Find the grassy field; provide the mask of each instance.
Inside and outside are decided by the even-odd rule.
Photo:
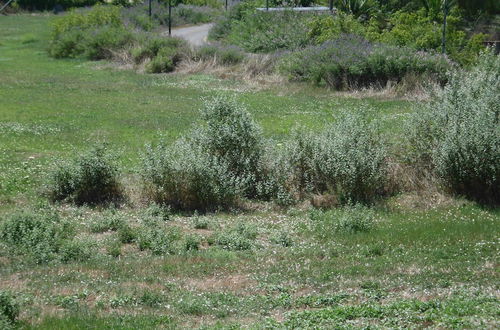
[[[123,329],[166,328],[309,328],[406,327],[495,328],[499,326],[498,252],[500,212],[496,209],[484,209],[470,202],[443,197],[444,202],[434,204],[420,195],[396,196],[373,208],[373,223],[370,231],[357,233],[337,232],[334,219],[344,216],[344,209],[321,213],[302,206],[283,210],[264,204],[244,213],[174,216],[158,225],[175,237],[170,253],[162,255],[139,249],[135,244],[116,244],[118,232],[95,225],[115,217],[135,228],[150,216],[144,208],[128,206],[118,210],[96,209],[63,205],[53,206],[72,227],[79,242],[85,243],[91,253],[82,261],[37,264],[0,243],[0,290],[11,290],[21,307],[19,327],[41,329],[117,328]],[[294,126],[301,125],[316,129],[333,120],[339,111],[369,105],[383,123],[387,137],[395,142],[403,132],[402,123],[413,102],[382,98],[358,98],[298,85],[252,87],[242,82],[224,80],[208,75],[142,75],[129,70],[118,70],[107,63],[52,59],[46,55],[50,16],[1,16],[0,22],[0,223],[16,210],[48,207],[40,192],[48,168],[58,161],[86,149],[93,142],[106,141],[117,153],[124,172],[133,177],[145,144],[163,137],[172,141],[198,120],[198,110],[204,97],[220,93],[233,95],[245,104],[264,130],[265,135],[278,141],[284,139]],[[220,242],[220,235],[230,235],[235,231],[243,232],[245,249],[227,248]],[[199,251],[189,249],[192,238],[200,243]],[[429,207],[419,209],[411,206],[414,199]]]

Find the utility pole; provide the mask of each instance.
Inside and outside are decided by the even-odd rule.
[[[152,16],[152,0],[149,0],[149,11],[148,11],[150,19]]]
[[[168,33],[170,37],[171,35],[172,20],[171,9],[171,0],[169,0],[168,5],[168,11],[169,15],[168,22]]]
[[[443,0],[443,4],[444,18],[443,22],[442,41],[442,53],[445,54],[446,52],[446,28],[448,9],[448,0]]]
[[[266,0],[266,11],[269,11],[269,0]]]
[[[228,9],[228,0],[225,0],[225,11],[229,10]]]

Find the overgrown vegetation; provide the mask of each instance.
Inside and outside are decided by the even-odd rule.
[[[281,63],[281,71],[294,80],[310,81],[316,83],[324,83],[329,87],[337,90],[350,89],[357,89],[372,86],[384,86],[391,81],[396,83],[408,75],[414,75],[422,78],[427,77],[441,83],[446,81],[448,72],[453,65],[444,57],[436,54],[416,53],[413,49],[390,46],[382,44],[373,44],[355,35],[341,35],[337,40],[327,41],[318,46],[312,46],[301,51],[286,56]]]
[[[198,328],[316,328],[375,327],[390,328],[497,327],[499,305],[497,280],[499,211],[495,202],[498,190],[490,179],[497,168],[498,146],[498,57],[487,53],[471,71],[457,71],[429,104],[391,98],[339,93],[293,83],[255,89],[237,80],[221,80],[209,75],[145,75],[124,70],[100,69],[80,58],[59,62],[46,56],[46,15],[19,16],[0,19],[1,87],[0,166],[0,328]],[[82,205],[69,196],[66,203],[49,203],[40,190],[43,181],[54,179],[47,171],[57,158],[58,165],[71,164],[68,177],[85,172],[88,180],[74,179],[67,182],[91,183],[107,170],[87,152],[73,161],[73,156],[103,138],[109,141],[108,150],[121,156],[109,163],[128,198],[125,203]],[[395,180],[420,180],[419,171],[431,172],[430,186],[389,189]],[[238,192],[228,204],[219,196],[229,177],[238,179]],[[449,177],[481,184],[482,195],[468,182],[470,194],[459,191]],[[138,158],[145,142],[154,145],[147,151],[143,169]],[[154,188],[141,195],[140,178]],[[183,213],[178,209],[196,209],[217,212]],[[441,169],[461,169],[458,175]],[[91,171],[77,170],[83,162]],[[289,134],[297,122],[304,126]],[[408,143],[400,143],[406,135],[412,137]],[[149,201],[159,195],[158,204]],[[207,100],[201,114],[197,110]]]
[[[29,256],[37,263],[45,263],[57,258],[63,250],[67,240],[71,238],[73,232],[69,224],[60,219],[56,213],[48,211],[42,212],[31,212],[28,211],[15,214],[4,220],[0,229],[0,239],[11,248],[12,253],[19,254],[25,254]]]
[[[11,293],[6,291],[0,290],[0,326],[5,329],[15,328],[13,326],[20,312],[18,304],[15,302],[13,297]]]
[[[51,175],[50,181],[48,185],[48,192],[51,200],[56,201],[67,201],[75,203],[79,205],[86,204],[95,204],[116,201],[121,197],[121,186],[118,180],[118,170],[105,146],[97,146],[86,153],[78,156],[77,158],[71,161],[61,162],[57,164]]]
[[[233,44],[252,52],[270,52],[278,50],[294,50],[309,45],[313,45],[335,40],[344,34],[354,34],[370,41],[403,47],[416,51],[442,51],[442,32],[443,14],[442,1],[421,2],[417,1],[407,1],[413,5],[407,7],[385,2],[373,1],[350,0],[337,2],[338,15],[321,14],[317,15],[298,14],[291,11],[279,12],[257,12],[255,8],[263,5],[258,1],[246,1],[232,8],[230,12],[219,20],[211,32],[211,38]],[[453,60],[463,65],[473,64],[479,53],[484,47],[483,42],[488,36],[483,33],[469,34],[462,18],[462,12],[450,1],[448,12],[446,34],[446,53]]]
[[[190,134],[169,147],[162,144],[156,147],[149,147],[145,156],[143,174],[147,189],[153,200],[166,203],[175,208],[188,209],[198,209],[202,210],[233,206],[238,196],[255,194],[255,186],[258,176],[262,139],[260,129],[249,116],[247,112],[233,101],[219,97],[206,102],[201,115],[207,124],[192,130]]]
[[[411,124],[413,131],[410,142],[414,148],[417,164],[430,163],[437,175],[449,189],[455,193],[486,202],[499,203],[500,148],[499,113],[498,105],[500,101],[497,91],[500,87],[500,57],[485,52],[481,57],[478,65],[469,72],[459,72],[452,76],[450,83],[441,91],[430,105],[416,114]]]

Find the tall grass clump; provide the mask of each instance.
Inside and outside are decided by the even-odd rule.
[[[412,151],[412,160],[415,166],[426,167],[434,172],[441,181],[451,192],[484,202],[498,204],[500,200],[500,126],[499,122],[500,108],[500,56],[489,53],[485,53],[480,56],[478,64],[469,71],[456,72],[443,90],[438,92],[433,102],[416,114],[409,124],[412,128],[409,140]]]
[[[256,186],[259,179],[260,161],[263,152],[262,145],[261,129],[252,119],[246,110],[234,101],[220,96],[205,101],[201,114],[204,122],[199,126],[194,128],[189,134],[170,146],[162,144],[155,147],[150,146],[145,153],[142,172],[148,194],[156,202],[165,203],[177,209],[193,209],[206,210],[231,207],[238,198],[243,196],[252,197],[256,195]]]
[[[116,201],[122,196],[121,191],[121,186],[118,179],[118,168],[108,150],[105,146],[97,146],[73,160],[59,163],[55,169],[51,172],[48,187],[48,192],[52,201],[68,201],[78,205],[87,204],[96,204]]]
[[[314,230],[318,233],[320,237],[327,238],[331,237],[332,234],[340,233],[341,234],[352,234],[371,231],[374,228],[376,216],[374,211],[370,208],[359,204],[347,205],[338,209],[325,211],[317,210],[313,210],[310,216],[314,226]]]
[[[208,45],[205,45],[197,49],[195,55],[195,60],[209,61],[213,61],[218,64],[223,65],[232,65],[237,64],[242,62],[246,57],[244,53],[239,47],[233,46],[226,46],[218,44],[212,44]]]

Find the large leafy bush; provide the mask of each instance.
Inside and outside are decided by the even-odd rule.
[[[391,15],[386,26],[378,33],[373,33],[369,35],[371,40],[378,41],[400,46],[407,46],[419,50],[441,50],[442,44],[442,14],[429,15],[423,10],[412,12],[397,12]],[[452,12],[447,18],[446,43],[446,50],[448,55],[453,59],[463,64],[469,64],[473,62],[480,50],[485,47],[481,45],[487,35],[479,34],[470,39],[467,38],[466,32],[460,29],[461,18],[456,12]]]
[[[55,58],[74,57],[84,55],[90,59],[99,59],[110,58],[113,50],[119,49],[132,42],[134,38],[131,32],[127,31],[124,26],[122,21],[120,8],[112,6],[98,6],[93,7],[90,11],[80,12],[74,11],[60,18],[55,19],[52,24],[51,38],[49,46],[49,53]]]
[[[441,91],[430,105],[417,113],[411,121],[410,144],[412,151],[414,164],[421,166],[428,163],[445,185],[453,192],[485,202],[496,203],[500,202],[500,106],[500,56],[486,53],[480,57],[480,63],[470,71],[459,72],[453,75],[449,84]]]
[[[218,96],[205,101],[205,105],[202,111],[202,117],[206,124],[200,129],[196,135],[197,143],[209,154],[226,163],[230,172],[237,177],[248,186],[247,192],[252,190],[250,186],[255,185],[260,171],[260,162],[263,150],[262,130],[253,120],[245,108],[233,100],[222,96]]]
[[[379,130],[375,122],[370,120],[368,111],[360,109],[355,111],[343,114],[336,122],[319,134],[297,132],[284,151],[284,155],[282,159],[281,171],[285,171],[286,178],[280,181],[285,183],[285,189],[297,192],[299,196],[309,193],[330,193],[336,196],[340,203],[353,202],[371,203],[382,194],[387,180],[386,165],[386,149],[379,135]]]
[[[192,130],[189,135],[179,140],[169,148],[163,144],[156,147],[149,147],[144,158],[143,176],[148,194],[156,201],[168,204],[175,208],[204,210],[233,206],[238,196],[255,196],[257,183],[260,178],[260,160],[262,153],[262,145],[261,130],[253,121],[245,110],[235,102],[219,96],[206,101],[202,113],[204,124]]]

